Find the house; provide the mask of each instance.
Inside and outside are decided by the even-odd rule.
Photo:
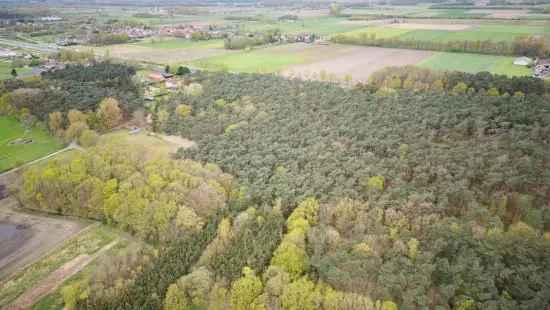
[[[519,57],[515,59],[513,63],[514,65],[527,66],[531,65],[533,62],[533,60],[528,57]]]

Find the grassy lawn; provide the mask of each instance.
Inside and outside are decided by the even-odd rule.
[[[306,60],[304,56],[299,53],[291,53],[277,52],[277,49],[269,48],[261,48],[250,51],[245,51],[208,58],[200,60],[194,62],[193,65],[207,70],[225,70],[234,72],[257,73],[272,73],[281,70],[290,65],[303,63]]]
[[[71,260],[82,254],[86,254],[90,255],[98,251],[103,247],[115,239],[118,235],[115,230],[103,225],[94,226],[65,243],[62,247],[18,273],[2,286],[0,293],[0,308],[2,308],[10,303],[27,290],[37,284],[41,279]]]
[[[417,66],[438,70],[455,70],[473,73],[487,71],[496,74],[504,74],[510,76],[520,76],[531,75],[532,73],[531,69],[521,66],[513,65],[514,57],[499,56],[458,53],[452,53],[440,52],[420,62]]]
[[[167,49],[190,48],[224,48],[223,40],[219,39],[215,40],[195,41],[190,40],[181,38],[169,38],[155,37],[153,38],[149,38],[137,43],[132,44],[130,45],[159,49]]]
[[[12,71],[12,67],[10,62],[2,61],[0,63],[0,80],[8,79],[12,78],[11,71]],[[28,72],[32,70],[31,68],[27,67],[24,67],[20,68],[16,68],[17,73],[19,74]]]
[[[12,117],[0,116],[0,171],[4,171],[12,168],[29,161],[39,158],[55,151],[62,147],[61,143],[51,136],[45,130],[38,128],[33,128],[27,129],[18,121]],[[33,143],[25,144],[10,145],[10,142],[18,138],[27,138],[32,139]]]
[[[168,156],[176,152],[179,147],[178,146],[167,142],[156,136],[149,135],[143,131],[137,134],[130,135],[126,129],[113,132],[100,136],[99,145],[105,144],[109,144],[121,147],[136,145],[145,147],[149,151],[148,155],[154,158]]]

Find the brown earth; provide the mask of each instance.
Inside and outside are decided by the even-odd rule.
[[[307,79],[322,79],[321,75],[332,77],[331,80],[337,79],[341,81],[349,74],[354,82],[366,82],[371,74],[387,66],[400,66],[413,65],[433,55],[433,52],[427,51],[370,47],[338,45],[318,46],[317,53],[331,56],[324,58],[304,64],[294,65],[281,72],[285,76],[295,77]]]
[[[81,221],[53,216],[32,212],[24,211],[18,208],[18,204],[16,200],[12,198],[6,198],[0,201],[0,280],[7,278],[16,271],[37,260],[54,248],[63,241],[67,239],[80,231],[89,224]]]

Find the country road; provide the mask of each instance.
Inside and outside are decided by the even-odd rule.
[[[60,49],[56,46],[51,44],[37,44],[8,39],[2,38],[0,38],[0,45],[4,45],[21,48],[36,50],[41,52],[54,53],[58,51]]]

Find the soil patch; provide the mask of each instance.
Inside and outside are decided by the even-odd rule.
[[[344,80],[347,75],[351,76],[353,81],[358,82],[366,82],[371,74],[387,66],[400,66],[413,65],[433,55],[433,52],[427,51],[385,48],[371,47],[349,46],[332,45],[325,47],[333,49],[331,57],[306,64],[291,66],[281,73],[286,76],[291,76],[308,79],[320,79],[321,72],[334,76],[340,80]]]
[[[17,208],[17,202],[12,198],[0,199],[0,279],[6,278],[17,270],[33,262],[39,258],[60,243],[83,229],[87,224],[75,220],[59,217],[51,216],[35,213],[25,212]]]

